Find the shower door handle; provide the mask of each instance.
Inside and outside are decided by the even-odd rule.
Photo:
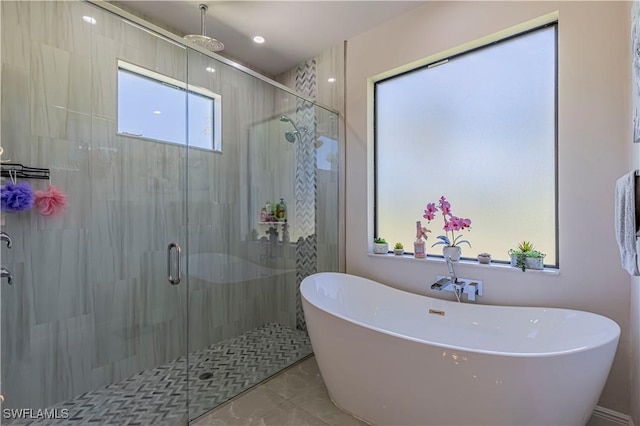
[[[170,284],[175,285],[180,284],[181,280],[181,261],[180,257],[181,251],[181,247],[176,243],[170,243],[168,246],[167,252],[168,280]],[[173,268],[174,262],[176,266],[175,276],[173,273]],[[174,256],[173,255],[175,252],[175,262],[173,260]]]

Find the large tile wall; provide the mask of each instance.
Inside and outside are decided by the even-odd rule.
[[[344,175],[338,171],[343,170],[345,134],[344,99],[344,87],[346,43],[339,43],[294,67],[274,77],[276,81],[292,89],[308,88],[305,95],[314,98],[318,103],[332,109],[316,108],[315,115],[316,140],[334,139],[338,143],[330,149],[316,148],[316,158],[322,166],[317,170],[315,178],[317,207],[314,219],[317,226],[317,271],[344,270],[344,261],[343,244],[339,244],[344,234],[344,222],[339,219],[344,208],[344,202],[339,194],[344,194]],[[311,75],[313,85],[303,83],[306,67],[312,62],[314,71]],[[283,104],[276,99],[276,107],[283,111],[288,107],[287,102]],[[337,252],[342,253],[336,257]]]
[[[293,202],[293,191],[285,184],[275,190],[273,182],[283,182],[281,170],[296,168],[286,160],[295,156],[294,147],[283,140],[279,113],[295,114],[295,109],[280,108],[285,97],[295,106],[295,97],[221,63],[149,33],[85,2],[2,2],[2,97],[1,106],[3,159],[51,169],[52,183],[68,193],[70,206],[60,217],[46,218],[34,211],[3,215],[3,228],[14,238],[13,250],[2,247],[2,263],[14,273],[14,285],[2,284],[2,384],[6,407],[41,408],[175,359],[188,350],[193,351],[270,321],[295,327],[295,248],[261,239],[267,229],[258,225],[256,204],[281,196]],[[223,99],[222,126],[223,154],[116,135],[116,64],[117,58],[221,94]],[[213,262],[220,253],[270,268],[263,278],[247,279],[232,271],[220,279],[188,275],[188,286],[169,286],[166,277],[166,246],[173,241],[183,244],[183,266],[191,256],[202,255]],[[255,124],[270,121],[275,123],[260,141],[273,149],[255,148]],[[96,17],[96,26],[82,21],[84,15]],[[291,223],[292,242],[302,233]],[[34,189],[44,189],[45,181],[32,181]],[[203,70],[211,64],[216,73]]]

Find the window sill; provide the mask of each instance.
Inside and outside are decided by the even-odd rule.
[[[375,254],[369,251],[368,256],[374,258],[379,258],[394,259],[397,261],[420,262],[435,263],[445,263],[444,258],[435,256],[422,259],[415,258],[413,255],[403,254],[405,255],[395,255],[394,253],[380,254]],[[488,269],[493,270],[514,271],[522,273],[521,269],[513,267],[506,263],[499,263],[481,264],[477,261],[460,259],[455,265],[462,265],[471,267]],[[554,275],[559,275],[559,269],[553,268],[545,268],[542,270],[527,269],[526,272],[539,273]]]

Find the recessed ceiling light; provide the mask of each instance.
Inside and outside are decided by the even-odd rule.
[[[260,36],[256,36],[252,38],[255,43],[261,44],[265,42],[265,41],[264,37]]]
[[[83,16],[82,19],[86,22],[95,25],[97,21],[96,20],[96,19],[90,16]]]
[[[153,111],[153,114],[159,115],[163,113],[162,112],[158,110],[154,110],[156,111]]]
[[[205,69],[206,71],[211,73],[215,73],[217,71],[212,67],[206,67]]]
[[[326,80],[330,83],[334,83],[336,80],[337,79],[333,77],[331,77]]]

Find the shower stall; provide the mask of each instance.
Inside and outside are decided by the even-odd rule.
[[[257,74],[107,4],[76,1],[1,1],[1,132],[3,184],[28,182],[34,191],[53,185],[67,194],[67,208],[57,215],[45,216],[37,209],[2,213],[2,229],[12,240],[11,249],[3,241],[0,262],[13,279],[0,281],[1,369],[2,420],[6,424],[131,424],[184,425],[311,353],[299,297],[299,282],[310,273],[338,270],[338,114]],[[30,166],[47,170],[46,179],[35,179],[19,170]],[[267,203],[280,211],[261,214]]]

